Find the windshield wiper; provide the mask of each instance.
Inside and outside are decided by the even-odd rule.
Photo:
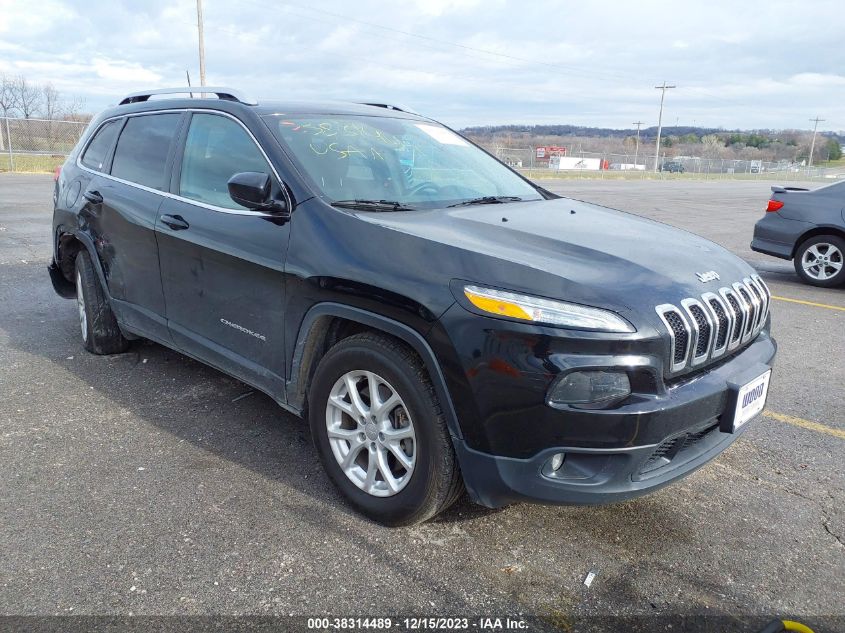
[[[522,201],[522,198],[517,196],[486,196],[472,199],[449,205],[449,207],[454,207],[481,204],[495,204]]]
[[[383,200],[353,199],[355,200],[342,200],[333,202],[332,206],[344,208],[363,210],[382,211],[410,211],[416,208],[405,205],[397,201]]]

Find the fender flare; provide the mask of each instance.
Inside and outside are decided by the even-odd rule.
[[[87,234],[79,230],[75,230],[73,234],[85,247],[88,251],[96,272],[100,281],[103,291],[109,301],[111,302],[111,297],[106,279],[99,256],[97,252],[92,238]]]
[[[324,302],[312,306],[303,318],[292,355],[288,381],[286,385],[287,403],[301,412],[305,409],[306,390],[313,368],[311,363],[306,361],[306,356],[313,353],[315,344],[322,339],[323,329],[322,322],[327,324],[331,318],[343,318],[384,332],[401,340],[410,346],[420,357],[423,361],[442,407],[449,431],[454,439],[462,439],[460,427],[450,394],[439,363],[431,347],[421,334],[407,325],[382,315],[352,306],[330,302]]]

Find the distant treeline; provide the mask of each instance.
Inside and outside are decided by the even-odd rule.
[[[515,125],[477,126],[464,128],[461,132],[474,138],[501,137],[510,134],[520,135],[601,138],[619,138],[624,139],[635,134],[635,129],[616,129],[560,124],[544,124],[540,125]],[[784,134],[793,131],[763,129],[757,130],[726,130],[722,128],[714,128],[691,126],[663,126],[662,136],[691,139],[711,135],[717,135],[722,138],[729,144],[745,141],[746,145],[758,147],[780,139]],[[640,130],[641,139],[654,139],[657,135],[657,126],[647,127]],[[845,137],[831,132],[823,132],[824,136],[835,139],[842,143]]]

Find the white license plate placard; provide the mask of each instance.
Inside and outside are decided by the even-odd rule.
[[[733,430],[735,431],[747,422],[763,411],[765,406],[771,373],[770,369],[756,378],[746,383],[739,388],[733,418]]]

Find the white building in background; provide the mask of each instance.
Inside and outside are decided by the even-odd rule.
[[[601,159],[597,158],[582,158],[575,156],[552,156],[549,160],[549,168],[559,170],[580,170],[599,171],[601,168]]]

